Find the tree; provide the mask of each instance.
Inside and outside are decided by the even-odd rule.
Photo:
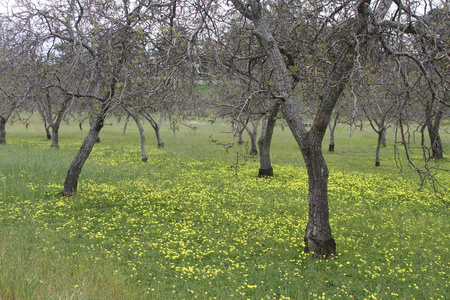
[[[335,254],[336,246],[329,223],[329,215],[327,189],[328,181],[328,169],[322,154],[322,141],[333,111],[353,68],[363,60],[370,45],[372,32],[371,27],[384,17],[385,11],[378,10],[374,18],[369,1],[349,2],[332,5],[324,11],[310,9],[308,15],[308,5],[295,1],[281,3],[269,1],[263,3],[257,0],[247,1],[232,0],[234,7],[253,24],[252,30],[271,65],[273,90],[274,97],[281,102],[280,109],[302,153],[307,169],[309,181],[309,214],[305,237],[305,251],[312,253],[316,256],[329,256]],[[306,51],[289,45],[289,40],[292,44],[303,40],[312,56],[317,57],[320,62],[315,65],[315,70],[325,74],[321,79],[322,89],[316,89],[315,94],[318,100],[314,120],[309,131],[305,128],[292,82],[308,83],[308,79],[305,75],[309,69],[305,66],[309,61],[301,57],[298,51]],[[310,29],[309,36],[307,30],[301,32],[304,39],[296,39],[283,33],[296,31],[280,26],[283,31],[276,39],[269,28],[269,23],[275,20],[277,11],[288,11],[294,19],[283,16],[286,21],[300,27],[301,22],[314,24]],[[303,95],[300,99],[300,103],[305,103],[306,89],[298,86]],[[323,51],[323,45],[330,45]]]
[[[35,49],[23,43],[31,37],[23,30],[25,25],[23,23],[15,24],[10,24],[5,16],[0,19],[0,38],[1,42],[0,55],[0,144],[6,144],[6,124],[13,114],[23,107],[26,102],[32,98],[35,91],[35,79],[29,76],[28,70],[32,65]]]

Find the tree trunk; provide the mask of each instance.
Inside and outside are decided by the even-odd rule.
[[[52,130],[52,136],[51,134],[52,142],[51,148],[54,148],[59,149],[59,124],[56,124],[56,123],[51,126]]]
[[[156,122],[155,121],[151,115],[144,111],[143,110],[142,114],[149,122],[153,128],[154,129],[158,145],[158,148],[164,148],[164,143],[161,137],[160,133],[160,129],[163,117],[163,115],[161,115],[159,120],[158,123]],[[174,134],[175,136],[175,132],[174,130]]]
[[[329,173],[320,148],[312,146],[309,150],[305,150],[308,154],[305,160],[308,174],[309,184],[309,207],[308,222],[304,239],[305,245],[305,252],[310,253],[314,257],[328,257],[336,254],[336,244],[331,232],[331,228],[329,222],[328,196],[327,192],[328,178]],[[312,144],[316,144],[317,141]]]
[[[381,141],[381,146],[385,148],[387,147],[386,141],[386,137],[387,131],[385,128],[382,132]]]
[[[123,135],[125,136],[127,128],[127,127],[129,120],[130,115],[128,113],[123,129]]]
[[[0,116],[0,145],[5,144],[6,144],[6,122],[7,120],[2,116]]]
[[[382,130],[378,131],[377,130],[378,136],[376,151],[376,155],[375,166],[378,167],[380,166],[380,149],[383,141],[383,137],[385,132],[385,130],[381,129]]]
[[[439,104],[433,116],[433,103],[435,103],[434,99],[428,102],[426,106],[426,119],[425,123],[427,127],[430,140],[430,143],[432,151],[432,159],[443,159],[443,148],[442,143],[439,132],[440,124],[445,108],[445,105],[442,103]]]
[[[75,157],[67,173],[64,185],[64,190],[62,194],[65,196],[69,196],[73,195],[77,193],[77,189],[78,181],[81,171],[93,148],[99,136],[99,134],[104,125],[104,113],[102,113],[97,116],[95,120],[91,126],[89,131],[83,143]]]
[[[276,100],[269,109],[267,113],[263,118],[261,135],[258,144],[260,151],[260,167],[258,177],[273,177],[273,169],[271,163],[270,154],[270,150],[273,133],[276,122],[276,117],[278,113],[281,102],[280,100]]]
[[[247,126],[239,123],[241,122],[237,121],[238,140],[238,144],[242,144],[244,143],[242,135],[243,135],[243,131],[244,131],[246,127]]]
[[[329,122],[330,138],[329,148],[328,151],[330,152],[334,152],[335,148],[335,137],[334,139],[335,128],[336,128],[339,117],[339,113],[336,113],[335,119],[333,125],[330,123]]]
[[[44,126],[45,126],[45,130],[47,139],[48,140],[52,139],[52,136],[49,129],[51,127],[49,126],[45,123]]]
[[[127,113],[128,113],[127,119],[128,121],[129,116],[132,116],[138,128],[140,135],[141,139],[140,144],[142,160],[143,162],[147,162],[148,160],[146,153],[145,146],[145,138],[144,129],[138,117],[138,116],[131,112],[124,106],[123,106]]]
[[[256,140],[257,138],[257,134],[258,126],[260,118],[256,119],[251,122],[252,126],[252,130],[247,126],[245,127],[249,136],[251,140],[251,148],[249,152],[250,155],[257,155],[258,153]]]
[[[431,144],[432,154],[432,158],[435,159],[442,159],[443,157],[443,148],[442,143],[439,132],[438,126],[432,126],[431,128],[427,126]]]

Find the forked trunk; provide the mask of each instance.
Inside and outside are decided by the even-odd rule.
[[[77,189],[78,181],[81,171],[93,148],[99,136],[99,134],[104,125],[104,115],[99,115],[91,126],[89,131],[83,143],[75,157],[67,173],[64,185],[64,190],[62,194],[65,196],[69,196],[73,195],[77,193]]]
[[[2,144],[6,144],[6,119],[4,117],[0,116],[0,145]]]
[[[158,148],[164,148],[164,143],[161,137],[160,132],[160,128],[162,123],[163,117],[162,113],[158,122],[159,123],[157,123],[150,114],[144,111],[141,112],[141,114],[148,120],[155,132],[156,137],[158,145]],[[175,130],[174,133],[175,135]]]

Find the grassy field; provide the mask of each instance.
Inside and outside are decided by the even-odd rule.
[[[210,125],[205,119],[195,122],[196,132],[182,126],[174,136],[165,125],[162,131],[166,149],[157,149],[152,132],[147,128],[148,164],[140,163],[139,138],[135,126],[130,126],[126,135],[122,135],[122,124],[111,123],[101,132],[102,142],[96,146],[81,175],[78,194],[70,199],[60,196],[66,171],[87,131],[78,131],[76,124],[66,125],[61,129],[61,149],[51,149],[39,123],[33,123],[27,130],[19,125],[8,125],[7,145],[0,148],[0,299],[350,299],[447,299],[450,294],[450,243],[449,212],[427,187],[419,189],[417,176],[405,167],[400,175],[394,160],[391,131],[388,136],[388,147],[382,150],[381,168],[374,168],[376,135],[368,127],[349,136],[346,127],[338,127],[335,153],[324,153],[331,172],[329,187],[331,225],[338,247],[338,257],[330,260],[311,260],[303,252],[303,236],[307,219],[307,178],[300,153],[288,130],[276,129],[272,148],[275,178],[266,180],[257,178],[258,164],[254,158],[239,166],[235,178],[235,153],[208,141],[230,142],[229,129],[223,122]],[[438,175],[445,186],[450,186],[450,174]],[[450,140],[448,130],[443,136],[448,157]]]

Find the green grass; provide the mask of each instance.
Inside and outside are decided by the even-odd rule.
[[[449,294],[449,213],[427,187],[419,190],[416,176],[405,169],[401,177],[394,164],[392,142],[382,153],[382,167],[374,168],[375,135],[367,128],[349,138],[345,126],[338,129],[335,154],[324,153],[331,171],[329,188],[331,223],[340,257],[329,260],[311,260],[303,252],[303,235],[307,220],[307,177],[299,151],[288,131],[277,127],[272,149],[275,177],[269,180],[257,179],[258,162],[251,159],[239,167],[238,178],[234,177],[234,153],[207,141],[211,138],[225,142],[230,141],[226,124],[207,125],[207,121],[197,121],[197,132],[181,127],[174,137],[167,127],[163,131],[166,149],[157,149],[152,132],[147,128],[148,164],[140,163],[139,140],[136,128],[130,126],[126,136],[122,136],[120,123],[105,127],[101,133],[102,143],[96,145],[83,170],[77,195],[70,198],[60,196],[66,171],[86,133],[76,129],[75,123],[61,129],[61,150],[51,149],[39,125],[34,123],[26,130],[16,125],[8,127],[8,145],[0,147],[0,299],[318,299],[445,299]],[[450,176],[441,175],[442,183],[450,187]],[[444,142],[448,145],[449,137],[444,135]]]

